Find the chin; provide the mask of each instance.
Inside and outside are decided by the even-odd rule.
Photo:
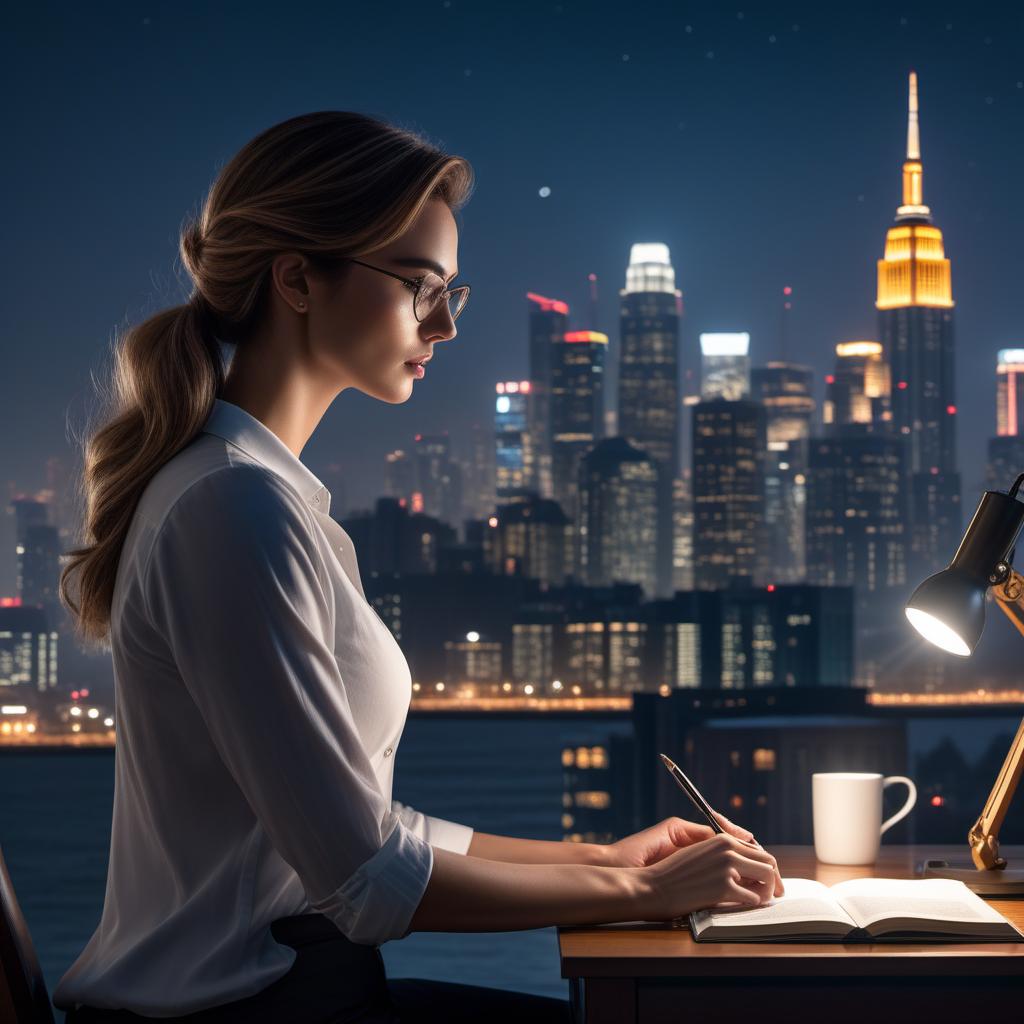
[[[370,396],[387,403],[392,404],[401,404],[408,401],[413,392],[412,382],[411,379],[409,385],[404,387],[381,387],[366,391]]]

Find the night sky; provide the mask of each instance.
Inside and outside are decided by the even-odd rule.
[[[254,134],[297,113],[348,108],[391,120],[470,160],[478,177],[475,194],[460,216],[459,279],[474,289],[454,342],[439,344],[427,376],[405,405],[383,404],[349,389],[330,408],[302,457],[330,485],[344,479],[344,506],[368,504],[382,489],[384,452],[410,444],[412,433],[449,430],[456,448],[467,424],[490,421],[495,380],[526,376],[527,290],[569,301],[574,329],[597,327],[611,336],[609,384],[616,380],[618,302],[631,242],[668,243],[685,307],[681,344],[692,350],[701,331],[749,330],[755,364],[778,356],[781,288],[795,289],[789,356],[816,367],[820,396],[837,341],[876,337],[875,266],[900,199],[908,71],[919,72],[924,198],[944,233],[956,304],[960,460],[967,511],[981,485],[985,438],[994,433],[994,366],[998,348],[1024,346],[1021,296],[1024,141],[1024,18],[1004,4],[651,4],[397,2],[384,4],[188,4],[18,5],[7,15],[3,60],[7,156],[0,165],[6,214],[0,422],[4,492],[41,486],[43,459],[64,452],[90,407],[93,374],[102,374],[114,330],[182,299],[191,287],[176,257],[180,224],[196,211],[217,171]],[[600,281],[599,323],[589,323],[586,277],[592,271]],[[0,591],[12,591],[13,555],[6,544],[0,556]]]

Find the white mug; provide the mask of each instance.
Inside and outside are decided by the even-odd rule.
[[[884,777],[877,773],[836,772],[832,773],[812,773],[813,828],[815,853],[819,862],[844,865],[869,865],[874,863],[878,854],[881,835],[911,812],[916,802],[917,790],[912,780],[903,776]],[[908,798],[902,809],[882,823],[882,790],[894,783],[904,783],[909,789]]]

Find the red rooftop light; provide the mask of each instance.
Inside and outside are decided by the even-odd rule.
[[[908,386],[907,381],[899,381],[897,385],[899,390],[906,390]]]
[[[547,312],[552,311],[565,315],[569,315],[569,309],[568,304],[563,301],[548,298],[532,292],[528,292],[526,296],[529,300],[539,305],[543,311]]]
[[[946,407],[946,411],[948,415],[956,415],[957,411],[957,407],[951,404]]]
[[[834,384],[835,380],[834,375],[826,375],[825,380],[826,384]]]

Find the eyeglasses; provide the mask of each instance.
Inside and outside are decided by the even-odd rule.
[[[429,271],[419,279],[408,278],[353,258],[347,258],[352,262],[388,275],[401,281],[415,291],[414,302],[414,314],[420,323],[430,316],[443,300],[447,299],[451,317],[453,322],[464,308],[470,292],[470,286],[464,285],[451,289],[447,288],[442,278]]]

